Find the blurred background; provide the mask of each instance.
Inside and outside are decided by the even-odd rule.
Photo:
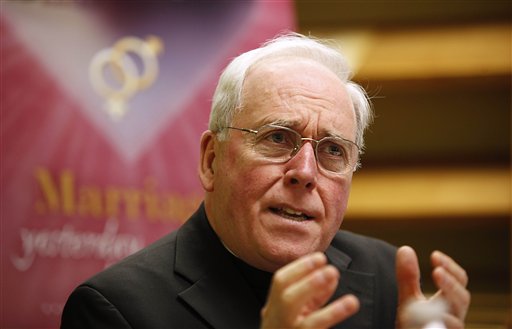
[[[367,134],[361,169],[354,176],[350,205],[342,229],[381,238],[397,245],[408,244],[417,250],[421,264],[424,290],[434,292],[428,255],[436,248],[454,257],[469,273],[472,302],[467,319],[467,328],[511,328],[511,152],[512,4],[509,0],[385,1],[311,1],[87,1],[4,1],[0,3],[1,144],[1,328],[57,328],[62,307],[71,290],[82,280],[180,226],[202,199],[202,191],[195,174],[200,134],[207,126],[210,101],[218,75],[229,59],[258,45],[282,30],[292,30],[337,42],[354,67],[354,79],[369,92],[376,117]]]
[[[355,174],[349,210],[342,228],[382,238],[398,245],[407,244],[416,248],[420,257],[424,287],[431,291],[429,255],[434,249],[445,251],[465,267],[470,277],[469,287],[473,297],[467,323],[470,328],[503,328],[510,321],[511,299],[510,291],[511,267],[511,179],[510,175],[511,125],[511,23],[512,7],[509,1],[304,1],[295,1],[298,30],[303,33],[333,39],[348,53],[355,66],[355,79],[367,89],[372,99],[376,117],[366,136],[366,147],[361,170]]]

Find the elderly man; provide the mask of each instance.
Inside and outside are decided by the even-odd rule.
[[[364,90],[349,80],[349,70],[342,54],[318,41],[296,34],[288,33],[234,59],[222,74],[214,96],[209,128],[201,137],[199,176],[205,191],[204,203],[180,229],[88,280],[73,292],[64,309],[61,327],[158,328],[384,328],[405,327],[406,303],[425,299],[420,288],[418,260],[410,247],[395,248],[381,241],[339,230],[347,207],[352,176],[358,165],[363,142],[363,133],[372,117]],[[448,328],[462,328],[470,299],[465,271],[449,257],[438,251],[432,254],[433,278],[439,290],[432,300],[443,300],[446,307],[441,319]]]

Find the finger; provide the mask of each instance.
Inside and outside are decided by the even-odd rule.
[[[444,324],[447,329],[464,329],[464,322],[460,319],[450,314],[445,314],[442,319],[442,320]]]
[[[465,287],[467,286],[468,282],[468,276],[465,270],[450,257],[447,255],[439,251],[434,251],[431,255],[431,261],[434,268],[440,266],[450,273]]]
[[[464,320],[470,303],[470,292],[459,282],[457,278],[447,271],[442,267],[437,267],[433,272],[433,278],[436,285],[440,290],[444,299],[448,304],[452,313],[459,319]]]
[[[285,306],[294,313],[298,314],[299,313],[306,314],[316,310],[325,304],[334,292],[338,284],[339,276],[338,270],[333,265],[328,265],[320,269],[315,270],[315,272],[302,279],[295,284],[286,289],[283,293],[282,301]]]
[[[294,283],[299,280],[313,272],[314,270],[319,268],[323,266],[327,263],[327,257],[322,253],[319,252],[311,254],[302,257],[294,261],[278,270],[274,275],[272,281],[272,289],[281,291],[287,288],[290,284]]]
[[[412,298],[419,299],[424,299],[423,295],[421,291],[420,282],[420,271],[417,257],[415,252],[410,246],[402,246],[397,250],[396,265],[396,273],[398,285],[399,300],[399,304],[402,304]]]
[[[314,272],[325,266],[327,262],[326,256],[320,252],[302,257],[280,269],[274,274],[267,302],[262,312],[263,327],[290,326],[295,324],[300,312],[304,305],[299,303],[295,298],[293,293],[287,292],[292,287],[305,278],[311,277]]]
[[[300,328],[329,328],[347,319],[359,311],[360,305],[359,300],[353,295],[346,295],[334,301],[325,307],[313,313],[304,319],[302,323],[300,323]]]

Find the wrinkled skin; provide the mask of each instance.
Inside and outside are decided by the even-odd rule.
[[[259,158],[251,147],[250,140],[243,132],[233,130],[226,141],[219,141],[215,133],[207,130],[202,136],[199,175],[206,193],[205,208],[211,225],[226,247],[237,256],[254,267],[275,273],[267,302],[261,313],[263,328],[327,328],[345,320],[358,311],[360,303],[355,296],[347,295],[325,305],[334,292],[339,280],[343,280],[336,268],[327,264],[324,253],[342,223],[349,196],[352,174],[334,175],[327,173],[317,165],[313,146],[308,141],[293,158],[284,163],[270,163]],[[257,129],[265,124],[278,122],[295,130],[305,137],[319,139],[332,133],[354,141],[356,132],[354,108],[343,84],[334,74],[319,64],[305,59],[282,58],[259,63],[250,70],[244,83],[242,111],[236,114],[231,125],[235,127]],[[463,328],[470,298],[466,287],[468,279],[463,269],[449,257],[435,251],[432,255],[433,277],[439,290],[433,298],[444,298],[449,306],[444,319],[449,328]],[[397,277],[399,292],[398,327],[404,327],[404,305],[412,300],[425,298],[420,288],[418,259],[410,247],[401,247],[397,254]],[[307,214],[309,220],[299,220],[301,216],[291,216],[290,214]]]

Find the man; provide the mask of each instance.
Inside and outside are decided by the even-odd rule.
[[[339,230],[347,205],[352,176],[357,167],[363,143],[363,133],[372,116],[364,91],[349,80],[349,70],[341,53],[317,41],[297,34],[289,34],[278,38],[233,60],[223,73],[214,96],[209,128],[201,137],[199,176],[205,191],[204,204],[180,229],[97,275],[77,288],[69,298],[62,317],[62,328],[92,327],[129,328],[329,328],[383,328],[406,327],[406,303],[425,299],[420,288],[418,260],[410,247],[395,248],[383,242]],[[442,319],[449,328],[463,328],[470,297],[465,271],[450,258],[438,251],[432,254],[433,278],[439,290],[432,300],[443,300],[447,306]]]

